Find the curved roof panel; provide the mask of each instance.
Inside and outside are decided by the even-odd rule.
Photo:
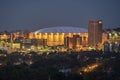
[[[85,28],[78,27],[64,26],[58,26],[56,27],[52,27],[40,29],[34,32],[37,33],[75,33],[73,32],[78,33],[84,33],[89,31]]]

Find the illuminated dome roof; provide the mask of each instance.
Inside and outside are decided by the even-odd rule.
[[[35,31],[35,33],[52,33],[50,32],[55,33],[83,33],[88,32],[86,28],[77,27],[65,26],[56,26],[58,27],[53,27],[45,28]]]

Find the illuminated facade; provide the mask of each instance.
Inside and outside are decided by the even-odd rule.
[[[35,34],[36,37],[35,37],[35,39],[46,39],[47,40],[47,44],[49,46],[63,45],[64,44],[64,39],[65,37],[73,37],[74,34],[77,35],[81,36],[81,37],[84,37],[84,38],[82,38],[83,39],[85,38],[87,40],[88,36],[87,33],[81,33],[81,34],[80,33],[38,33],[38,34]],[[39,35],[41,35],[41,37],[38,37]],[[36,35],[37,35],[37,36]],[[81,35],[82,35],[82,36]],[[84,43],[84,42],[83,43]]]

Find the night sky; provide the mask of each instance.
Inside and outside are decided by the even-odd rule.
[[[103,27],[105,28],[109,28],[120,27],[120,0],[0,0],[0,31],[4,31],[5,30],[9,31],[14,30],[24,30],[22,29],[29,30],[36,30],[47,27],[60,26],[74,26],[87,27],[88,25],[88,21],[91,20],[96,20],[98,19],[103,20]]]

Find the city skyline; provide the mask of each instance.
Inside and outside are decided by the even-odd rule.
[[[103,22],[103,28],[112,28],[119,27],[120,25],[120,15],[119,17],[120,12],[119,7],[120,9],[120,4],[119,6],[120,1],[116,0],[109,0],[109,3],[108,1],[100,0],[99,1],[93,0],[91,1],[87,0],[83,1],[75,0],[62,0],[58,1],[52,0],[53,1],[45,0],[22,0],[18,1],[14,0],[0,0],[0,12],[1,10],[0,17],[0,31],[8,30],[6,31],[15,30],[35,30],[33,31],[43,28],[57,26],[78,26],[87,28],[88,26],[88,21],[91,20],[102,20]]]

